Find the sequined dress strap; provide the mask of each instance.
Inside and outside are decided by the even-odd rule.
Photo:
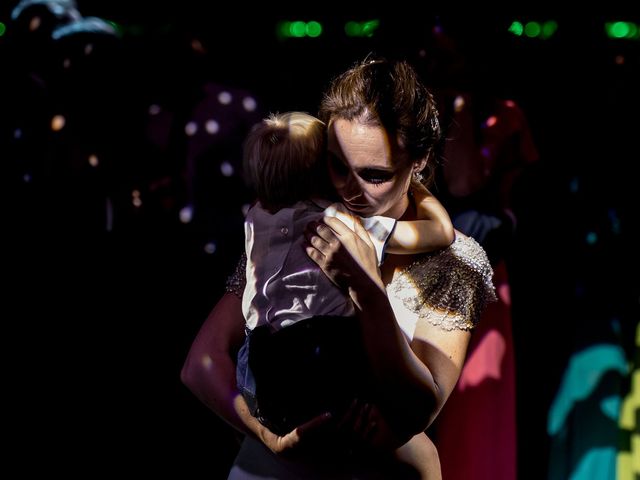
[[[466,331],[475,327],[487,303],[496,299],[492,278],[493,272],[485,252],[481,246],[470,237],[458,235],[453,244],[448,248],[432,254],[424,255],[397,274],[389,285],[388,292],[400,299],[408,309],[433,324],[448,330],[461,329]]]

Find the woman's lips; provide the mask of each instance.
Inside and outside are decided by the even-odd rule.
[[[367,208],[370,206],[367,204],[356,204],[346,201],[344,201],[344,204],[351,210],[362,210]]]

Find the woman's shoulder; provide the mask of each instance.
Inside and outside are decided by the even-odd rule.
[[[456,230],[454,242],[447,248],[430,253],[416,256],[415,260],[406,267],[402,269],[401,274],[405,275],[418,272],[427,273],[426,271],[445,270],[450,267],[454,268],[451,273],[458,274],[460,269],[467,270],[484,279],[491,279],[493,272],[489,261],[485,251],[481,245],[471,237],[465,235]]]
[[[491,279],[493,272],[487,255],[484,249],[476,240],[469,236],[467,236],[456,230],[454,242],[447,248],[440,251],[433,255],[418,260],[418,263],[449,263],[453,262],[455,264],[459,263],[470,268],[483,278],[487,279]]]
[[[474,239],[456,231],[456,238],[448,248],[432,253],[419,256],[412,263],[396,272],[388,290],[400,299],[411,310],[426,318],[432,323],[447,329],[470,329],[474,327],[488,302],[495,300],[495,292],[492,280],[493,272],[485,251]]]
[[[225,285],[225,292],[233,294],[239,298],[242,299],[242,298],[246,283],[246,268],[247,260],[246,253],[243,252],[232,274],[227,279]]]

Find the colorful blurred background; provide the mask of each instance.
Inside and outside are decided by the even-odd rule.
[[[181,478],[224,478],[237,448],[237,436],[180,383],[179,372],[193,337],[220,294],[243,249],[243,214],[254,199],[241,178],[241,143],[249,128],[268,112],[296,109],[316,113],[322,91],[332,77],[369,53],[408,59],[441,97],[453,99],[451,114],[457,113],[464,91],[485,106],[494,98],[518,107],[527,125],[516,137],[523,160],[509,200],[510,236],[506,252],[510,291],[503,299],[510,311],[508,344],[515,391],[515,416],[490,421],[491,428],[516,432],[502,457],[518,467],[511,479],[640,479],[639,387],[640,297],[638,234],[637,166],[640,159],[640,15],[631,9],[566,13],[522,8],[510,12],[440,11],[431,4],[378,8],[323,2],[298,7],[226,5],[200,0],[156,2],[2,0],[0,7],[0,138],[5,302],[3,328],[8,455],[24,477],[43,472],[87,479],[101,474],[151,476],[169,474]],[[486,133],[499,119],[488,108],[475,110],[475,139],[487,139]],[[501,368],[480,374],[505,382]],[[509,478],[480,472],[476,478]],[[471,416],[484,417],[480,405]]]

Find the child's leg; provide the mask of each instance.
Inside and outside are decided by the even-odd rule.
[[[409,465],[415,469],[421,480],[442,480],[441,468],[437,449],[429,437],[423,433],[419,433],[395,451],[395,457],[399,460]]]

